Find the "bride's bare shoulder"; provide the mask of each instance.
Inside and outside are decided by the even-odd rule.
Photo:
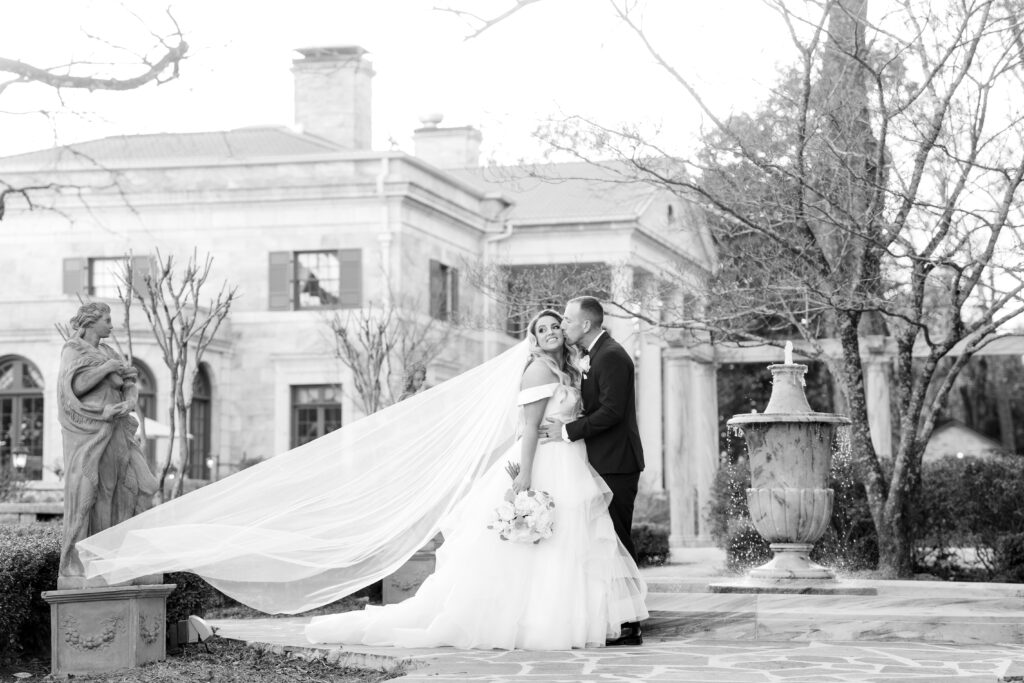
[[[559,381],[554,372],[542,362],[533,361],[528,365],[523,374],[521,382],[521,389],[549,384]]]

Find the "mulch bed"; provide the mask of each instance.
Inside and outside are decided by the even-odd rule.
[[[70,680],[100,683],[182,683],[205,682],[271,683],[292,681],[307,683],[374,683],[402,676],[404,671],[394,670],[388,672],[339,666],[320,660],[311,660],[263,651],[246,646],[243,642],[214,637],[208,641],[209,651],[201,645],[192,644],[177,654],[169,655],[165,661],[111,673],[73,676]],[[0,668],[0,681],[68,681],[63,677],[50,676],[50,661],[35,659]]]

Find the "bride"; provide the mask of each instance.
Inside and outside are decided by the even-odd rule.
[[[580,414],[579,371],[571,361],[577,351],[566,345],[559,314],[545,309],[528,326],[529,357],[516,403],[521,407],[521,437],[503,457],[497,460],[441,525],[445,541],[437,551],[436,570],[410,599],[392,605],[314,618],[305,633],[312,642],[420,647],[453,646],[462,648],[551,650],[599,646],[619,636],[620,624],[646,619],[645,587],[636,566],[615,533],[607,507],[612,493],[589,464],[583,441],[538,443],[538,429],[543,419],[555,418],[567,423]],[[532,489],[549,493],[555,500],[553,534],[536,544],[505,541],[486,525],[509,486],[516,492]],[[505,460],[518,464],[518,474],[510,482]]]
[[[609,491],[588,465],[584,445],[553,442],[537,446],[536,425],[543,416],[571,417],[579,410],[578,373],[569,361],[575,352],[565,347],[558,314],[546,311],[531,322],[529,338],[482,365],[308,443],[153,508],[77,543],[86,577],[113,585],[160,572],[187,571],[198,575],[222,592],[262,612],[295,614],[328,604],[391,574],[441,530],[447,540],[438,551],[438,569],[414,597],[402,604],[316,621],[308,635],[316,640],[440,644],[480,647],[553,649],[603,644],[624,623],[646,618],[643,581],[615,536],[606,505]],[[535,545],[502,541],[486,524],[509,486],[547,491],[555,500],[555,535]],[[503,470],[511,458],[522,465],[516,481],[510,481]]]

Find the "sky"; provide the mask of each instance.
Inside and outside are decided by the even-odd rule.
[[[35,0],[10,4],[0,27],[0,56],[46,66],[97,56],[91,34],[115,45],[140,49],[152,43],[150,32],[170,31],[167,4],[191,47],[178,80],[129,92],[55,93],[39,86],[11,85],[0,96],[0,156],[111,135],[222,130],[258,125],[291,125],[293,118],[291,67],[295,48],[328,45],[360,45],[369,51],[376,73],[373,83],[374,148],[412,150],[411,135],[425,113],[443,113],[443,126],[472,125],[482,129],[484,162],[539,161],[546,150],[532,135],[541,120],[579,114],[613,125],[627,122],[657,131],[670,151],[691,145],[703,122],[695,105],[624,26],[604,0],[541,0],[473,39],[467,22],[435,6],[470,8],[479,13],[499,13],[512,0],[177,0]],[[641,0],[645,30],[653,43],[699,87],[718,113],[749,109],[763,96],[781,61],[790,62],[795,54],[781,21],[761,0]]]

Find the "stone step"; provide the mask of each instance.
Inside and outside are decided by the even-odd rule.
[[[668,638],[689,637],[715,640],[818,641],[918,641],[969,644],[1001,643],[1024,644],[1024,597],[994,594],[976,589],[977,594],[957,595],[946,589],[943,594],[898,593],[891,586],[889,591],[876,595],[817,595],[795,594],[715,593],[689,591],[649,592],[647,604],[652,617],[645,625],[645,632],[653,637]],[[980,584],[989,587],[1001,584]]]
[[[993,597],[1024,598],[1024,583],[961,582],[926,580],[841,579],[831,584],[837,587],[873,589],[876,595],[904,595],[945,597]],[[756,583],[743,577],[718,575],[678,577],[651,573],[647,570],[643,575],[650,593],[704,593],[715,592],[710,586],[714,584],[731,583],[738,586]]]

